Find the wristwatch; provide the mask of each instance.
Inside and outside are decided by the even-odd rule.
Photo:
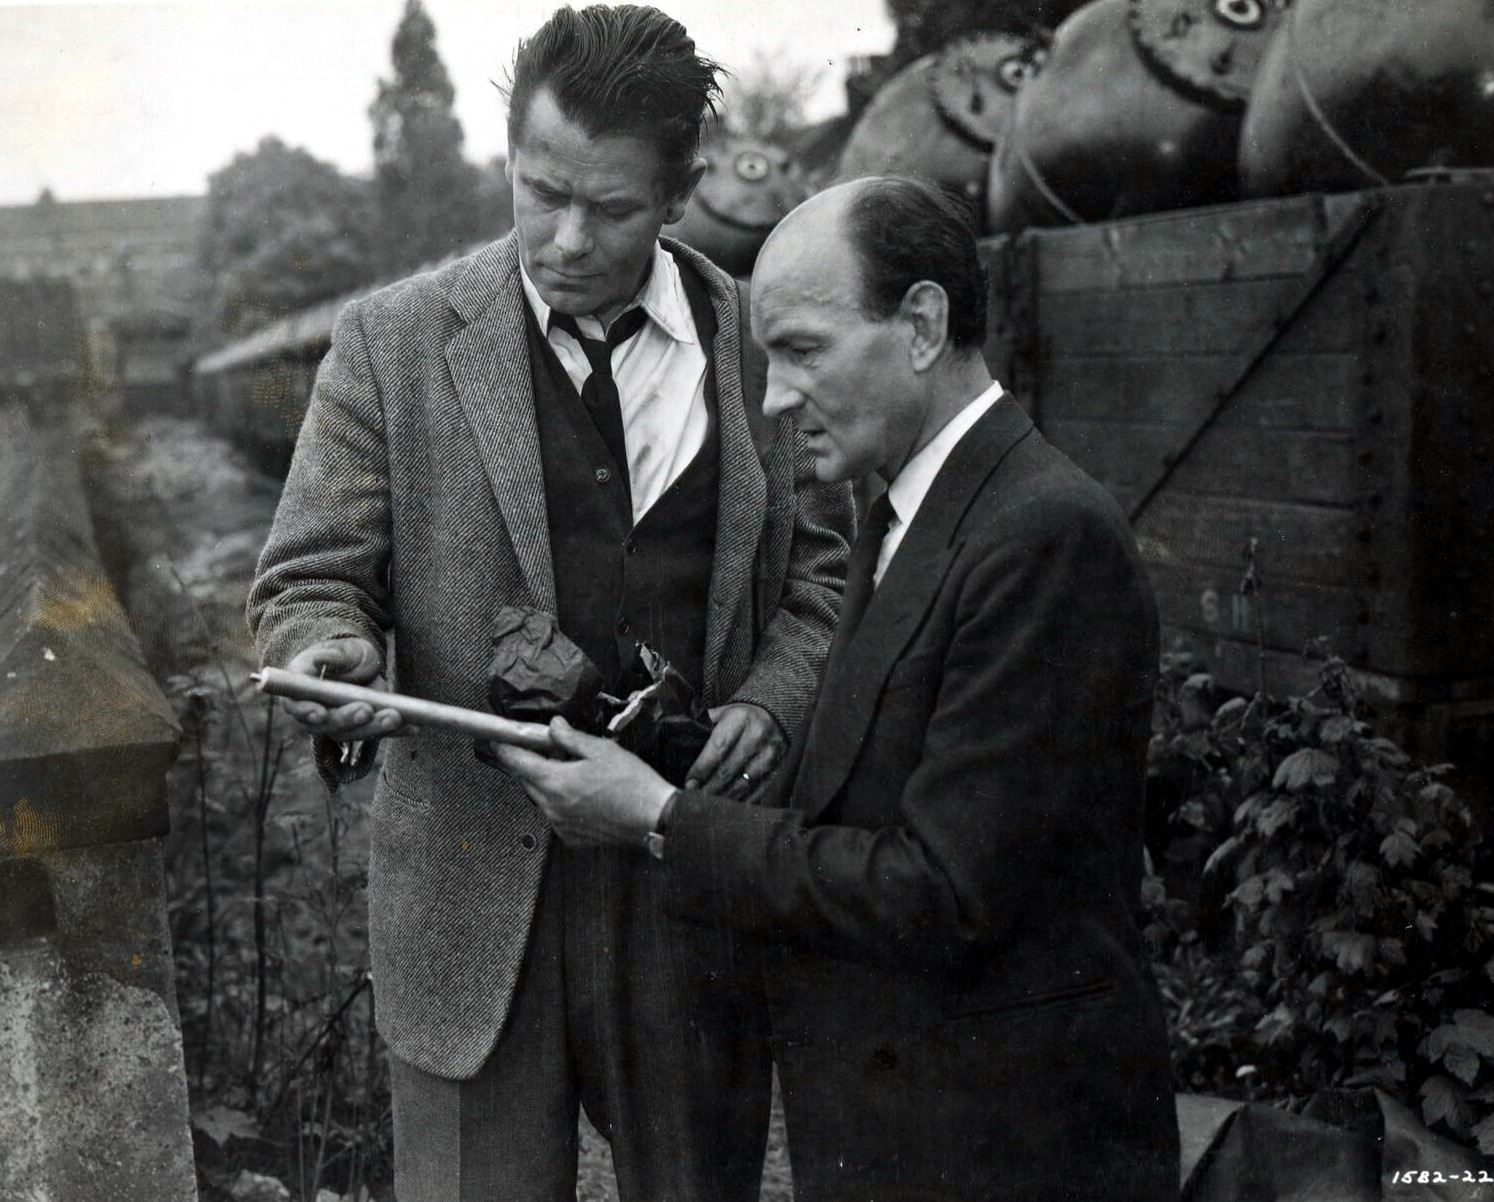
[[[659,814],[653,829],[645,835],[644,845],[648,852],[657,860],[663,861],[667,828],[676,802],[680,795],[679,790],[675,790],[667,799]]]

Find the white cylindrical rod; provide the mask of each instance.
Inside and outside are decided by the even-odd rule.
[[[505,718],[486,712],[434,702],[412,696],[381,691],[357,685],[266,667],[251,677],[263,693],[335,707],[364,702],[374,710],[389,709],[399,712],[405,723],[413,726],[437,728],[477,738],[520,746],[543,752],[553,751],[547,727]]]

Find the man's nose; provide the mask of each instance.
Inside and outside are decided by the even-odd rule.
[[[565,210],[560,219],[554,239],[554,244],[559,252],[569,258],[579,258],[588,253],[592,244],[590,224],[583,209],[577,205],[571,205]]]
[[[782,372],[770,363],[768,369],[764,395],[763,407],[765,415],[771,418],[776,418],[799,408],[803,403],[803,395],[785,381]]]

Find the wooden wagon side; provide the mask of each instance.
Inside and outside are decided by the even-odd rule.
[[[1227,688],[1302,691],[1315,681],[1302,649],[1320,636],[1353,664],[1370,693],[1396,710],[1427,749],[1442,753],[1473,734],[1494,710],[1494,562],[1487,549],[1493,519],[1490,294],[1494,289],[1494,181],[1477,179],[1342,195],[1295,197],[1021,235],[984,244],[994,301],[987,356],[1052,441],[1112,489],[1131,516],[1158,593],[1166,638],[1195,649]]]

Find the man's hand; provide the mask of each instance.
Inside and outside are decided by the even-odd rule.
[[[390,737],[409,733],[398,711],[383,709],[376,711],[367,703],[355,703],[330,709],[315,702],[282,699],[282,706],[308,733],[346,742]],[[292,658],[286,666],[287,671],[358,684],[367,684],[378,675],[380,664],[379,649],[367,639],[350,637],[325,640],[311,645]]]
[[[615,844],[642,846],[674,788],[641,760],[610,741],[584,734],[557,716],[549,726],[553,745],[569,759],[552,759],[512,745],[491,744],[492,753],[502,768],[520,782],[566,845]]]
[[[687,774],[686,788],[702,789],[715,795],[741,801],[756,790],[777,765],[786,750],[787,740],[776,719],[762,707],[748,703],[732,703],[709,711],[715,724],[707,743]]]

